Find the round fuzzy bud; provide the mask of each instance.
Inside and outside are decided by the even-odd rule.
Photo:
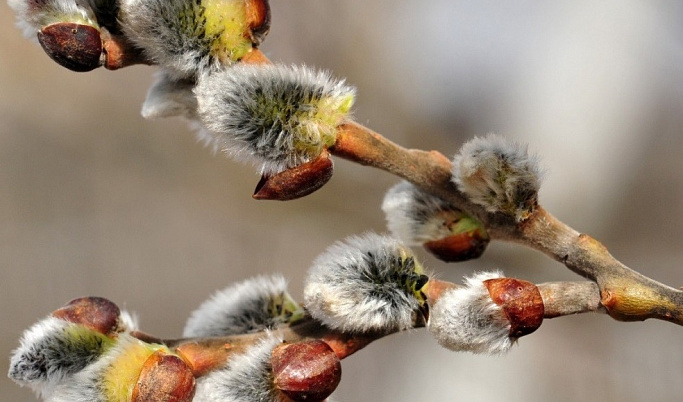
[[[459,152],[455,157],[453,164],[453,180],[460,190],[468,196],[471,201],[484,207],[490,212],[506,214],[515,218],[518,222],[526,219],[536,205],[541,175],[537,157],[528,154],[527,147],[511,141],[501,136],[491,134],[485,137],[476,137],[464,144]]]
[[[122,0],[120,4],[119,20],[126,37],[138,46],[150,60],[164,68],[173,78],[187,78],[194,77],[206,72],[220,70],[232,65],[244,57],[262,41],[269,28],[270,12],[267,0]]]
[[[261,276],[243,281],[226,288],[214,295],[193,312],[186,325],[183,333],[183,337],[200,337],[221,336],[253,332],[276,327],[281,324],[293,322],[303,316],[303,310],[291,297],[287,291],[287,282],[280,274],[271,276]]]
[[[492,300],[484,281],[502,277],[498,271],[491,273],[482,273],[466,278],[466,286],[445,290],[440,296],[430,307],[428,326],[430,332],[442,346],[455,351],[468,351],[474,353],[500,354],[509,350],[513,343],[515,338],[510,336],[510,323],[502,307],[497,304]]]
[[[272,354],[272,366],[275,387],[284,393],[294,401],[321,401],[328,397],[337,387],[341,379],[341,362],[335,353],[328,344],[320,340],[302,342],[276,346]]]
[[[269,336],[239,355],[232,355],[225,367],[213,371],[198,379],[194,401],[211,402],[240,402],[247,401],[280,402],[283,395],[274,387],[271,360],[271,355],[274,348],[282,341],[274,336]]]
[[[422,245],[439,259],[451,262],[462,261],[479,257],[484,251],[489,242],[489,237],[484,227],[475,219],[451,204],[420,189],[408,182],[404,181],[389,189],[382,204],[382,208],[385,213],[388,227],[392,234],[408,245]]]
[[[304,291],[306,307],[313,317],[333,329],[352,333],[377,332],[386,332],[411,328],[414,324],[417,312],[424,301],[421,289],[428,279],[410,250],[395,239],[390,237],[369,233],[362,236],[351,237],[330,247],[315,260],[309,272]]]
[[[334,80],[325,72],[316,72],[306,67],[278,65],[238,65],[230,69],[201,77],[195,90],[200,120],[219,148],[241,160],[251,162],[260,167],[261,174],[271,175],[316,159],[325,148],[335,144],[337,126],[347,117],[354,100],[355,90],[342,81]]]
[[[19,384],[28,386],[34,390],[40,397],[45,398],[52,394],[55,387],[96,360],[114,345],[116,341],[99,331],[55,317],[49,317],[35,324],[23,334],[19,347],[12,354],[10,362],[9,377]]]
[[[170,402],[189,402],[193,399],[195,388],[195,379],[193,374],[189,367],[179,357],[163,353],[158,351],[153,354],[145,361],[132,394],[131,402],[145,402],[149,401]]]

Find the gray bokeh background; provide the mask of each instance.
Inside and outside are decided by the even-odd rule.
[[[494,131],[527,142],[542,156],[546,173],[541,202],[567,223],[600,239],[622,262],[672,286],[682,286],[683,192],[680,152],[683,147],[683,4],[675,2],[639,2],[631,1],[491,2],[392,0],[360,1],[272,0],[273,26],[263,48],[273,61],[307,64],[329,69],[359,88],[355,119],[403,145],[453,153],[466,138]],[[51,62],[38,46],[22,38],[5,3],[0,4],[0,294],[0,373],[7,373],[8,357],[23,329],[77,295],[100,295],[138,313],[144,330],[165,337],[178,336],[189,313],[213,291],[257,273],[283,272],[290,278],[292,294],[300,298],[304,273],[315,256],[335,240],[369,230],[384,231],[384,219],[379,208],[385,190],[397,180],[388,174],[337,160],[335,176],[322,190],[302,200],[285,203],[253,201],[250,196],[258,178],[254,170],[203,149],[182,120],[144,121],[138,113],[155,68],[139,66],[116,72],[73,73]],[[619,323],[599,314],[549,320],[503,358],[456,354],[440,348],[423,330],[392,336],[375,343],[343,363],[344,377],[335,398],[339,401],[580,401],[674,401],[683,393],[683,328],[663,322]],[[456,280],[477,269],[502,268],[509,275],[537,281],[578,279],[559,264],[535,252],[496,242],[479,261],[446,266],[421,252],[427,265],[445,279]],[[0,376],[0,400],[34,401],[32,394]]]

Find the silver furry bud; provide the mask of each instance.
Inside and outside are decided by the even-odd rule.
[[[324,148],[334,144],[336,137],[336,128],[348,114],[354,100],[355,90],[339,80],[332,79],[328,73],[315,71],[305,66],[265,65],[239,65],[230,69],[201,77],[195,91],[198,102],[198,111],[202,124],[215,139],[217,146],[240,160],[251,162],[258,166],[262,174],[273,174],[312,160],[319,156]]]
[[[307,278],[304,292],[306,308],[312,316],[331,328],[345,332],[356,333],[399,330],[410,328],[414,325],[415,315],[423,302],[420,290],[428,279],[410,250],[394,238],[370,233],[361,236],[353,236],[330,247],[314,261]]]

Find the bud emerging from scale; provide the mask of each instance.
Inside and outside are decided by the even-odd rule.
[[[460,190],[468,196],[471,201],[484,207],[490,212],[496,213],[500,212],[513,217],[519,222],[526,219],[536,205],[541,175],[537,157],[529,155],[526,147],[496,135],[491,134],[485,137],[477,137],[464,144],[459,152],[455,157],[453,164],[453,180]]]
[[[9,377],[19,384],[29,386],[40,396],[45,398],[49,396],[57,385],[95,361],[115,344],[115,338],[121,333],[132,331],[136,329],[135,319],[126,311],[120,311],[116,305],[107,299],[95,297],[86,297],[73,300],[63,307],[57,310],[49,317],[40,321],[23,333],[19,348],[12,353],[9,373]]]
[[[261,173],[271,175],[313,160],[319,156],[323,149],[335,143],[337,126],[347,117],[354,100],[355,90],[340,81],[331,79],[328,73],[314,71],[306,67],[278,65],[238,65],[230,69],[200,77],[195,93],[198,101],[198,111],[202,124],[213,136],[219,147],[241,160],[252,162],[260,167]]]
[[[270,12],[267,0],[121,0],[119,18],[123,31],[129,40],[142,49],[148,58],[158,64],[176,78],[190,78],[203,73],[222,69],[235,63],[244,57],[263,40],[269,28]]]
[[[183,333],[183,337],[205,337],[241,334],[274,328],[281,324],[294,322],[303,316],[303,310],[291,297],[288,293],[286,280],[280,274],[268,277],[261,276],[244,281],[231,286],[215,294],[191,314]]]
[[[501,354],[509,350],[518,337],[531,333],[540,326],[543,318],[543,304],[540,293],[533,284],[510,278],[502,278],[499,271],[489,273],[480,273],[465,279],[466,286],[445,290],[430,307],[428,326],[430,332],[442,346],[455,351],[468,351],[474,353]]]
[[[424,301],[421,289],[428,279],[423,270],[409,249],[391,237],[369,233],[362,236],[351,237],[330,247],[315,260],[309,272],[304,291],[306,307],[313,317],[333,329],[352,333],[385,332],[410,328],[414,325],[417,314]]]
[[[9,0],[8,4],[16,13],[19,25],[23,30],[25,35],[30,38],[36,37],[46,53],[57,63],[73,71],[82,72],[93,70],[101,65],[102,51],[102,43],[96,16],[92,9],[82,2],[63,0]]]
[[[484,227],[475,219],[451,204],[420,189],[408,182],[404,181],[389,189],[381,206],[386,216],[388,227],[392,234],[408,245],[422,245],[437,257],[445,261],[462,261],[478,257],[482,254],[489,242],[489,237]]]
[[[115,341],[104,334],[81,325],[76,324],[54,317],[49,317],[33,325],[23,334],[19,348],[12,353],[10,362],[9,377],[20,385],[26,385],[36,392],[41,398],[47,398],[52,394],[56,386],[80,371],[97,359],[114,345]]]
[[[142,402],[146,396],[154,395],[155,400],[179,402],[191,402],[194,391],[194,379],[189,368],[171,353],[165,346],[145,343],[127,334],[121,334],[114,345],[102,356],[66,381],[56,387],[50,401],[57,402],[89,401],[102,402]]]
[[[271,335],[248,349],[243,354],[231,356],[225,367],[213,371],[198,379],[194,401],[209,402],[241,402],[248,401],[271,402],[280,402],[283,395],[274,387],[271,360],[271,354],[274,348],[281,343],[280,339]]]

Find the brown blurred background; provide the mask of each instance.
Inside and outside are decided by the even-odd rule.
[[[275,61],[308,64],[331,70],[359,89],[355,118],[402,145],[454,153],[464,139],[494,131],[527,142],[542,156],[546,173],[541,202],[567,223],[602,240],[617,258],[647,275],[676,287],[682,285],[683,233],[683,160],[683,4],[677,2],[593,1],[482,2],[395,0],[360,1],[272,0],[273,26],[263,50]],[[335,177],[322,190],[302,200],[285,203],[253,201],[250,196],[258,178],[253,169],[204,150],[182,120],[144,121],[138,113],[155,68],[137,66],[116,72],[73,73],[51,62],[38,46],[23,38],[6,3],[0,4],[0,318],[0,373],[7,373],[9,356],[24,329],[75,296],[102,295],[139,314],[142,330],[166,337],[178,336],[189,313],[213,291],[257,273],[283,272],[290,278],[292,294],[300,299],[304,274],[313,258],[336,239],[370,230],[385,231],[380,206],[385,190],[398,180],[382,172],[337,160]],[[453,353],[440,348],[423,330],[393,336],[375,343],[343,363],[344,375],[336,401],[675,401],[683,395],[683,328],[662,322],[618,323],[601,314],[549,320],[535,334],[523,339],[507,356],[494,358]],[[536,281],[579,279],[561,265],[537,253],[508,244],[495,243],[479,261],[446,266],[421,252],[427,265],[445,279],[457,280],[476,269],[503,268],[508,275]],[[34,395],[10,382],[0,375],[0,400],[34,401]]]

